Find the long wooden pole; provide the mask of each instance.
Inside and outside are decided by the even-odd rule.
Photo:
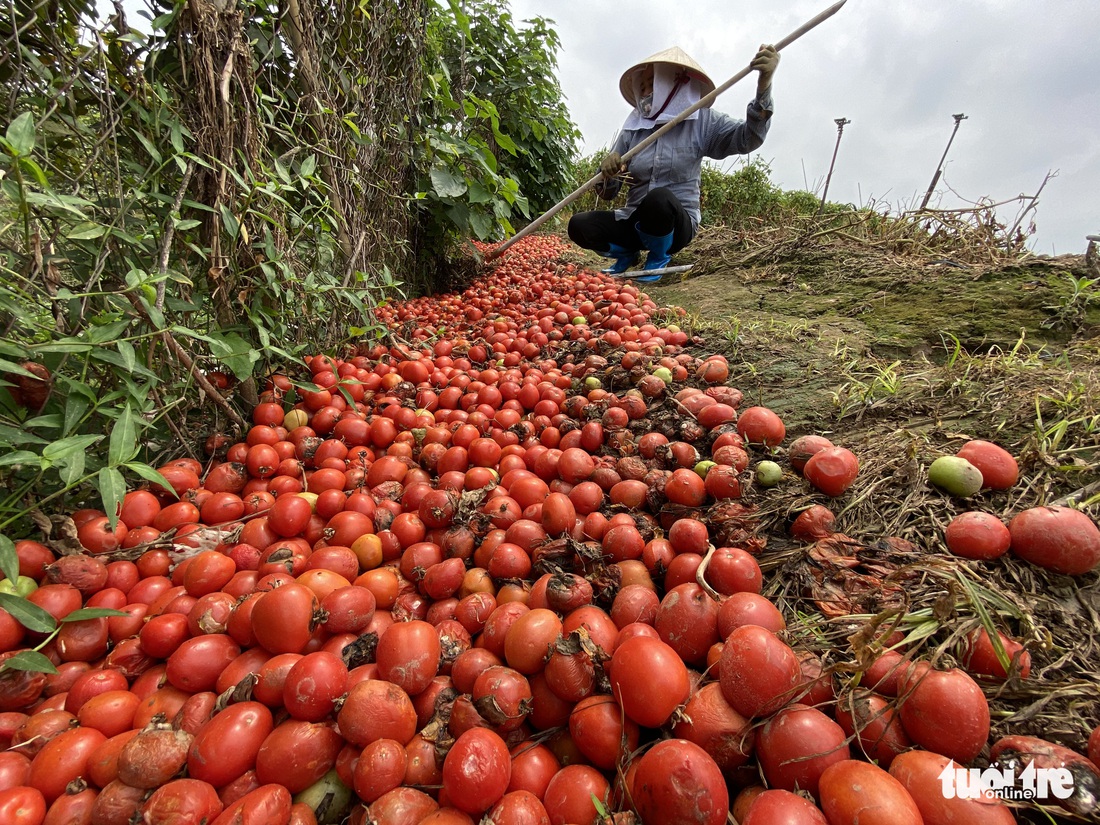
[[[696,111],[712,104],[716,98],[754,71],[750,65],[746,67],[662,126],[622,156],[624,163],[649,146]],[[516,242],[537,229],[564,208],[575,201],[603,178],[602,173],[597,173],[565,198],[508,240],[486,253],[485,259],[490,260],[500,255]],[[841,0],[822,12],[775,44],[776,52],[780,51],[838,12],[848,0]]]

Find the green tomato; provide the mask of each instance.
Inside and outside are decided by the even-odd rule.
[[[756,468],[756,481],[763,487],[774,487],[780,483],[784,472],[778,463],[771,461],[765,460],[757,463]]]
[[[699,476],[705,479],[710,470],[716,465],[716,462],[708,460],[704,460],[699,462],[695,465],[694,470]]]
[[[577,316],[572,319],[572,324],[577,326],[582,325],[586,323],[586,319],[581,316]]]
[[[593,375],[591,375],[585,378],[584,383],[585,388],[589,390],[600,389],[602,386],[600,379]]]
[[[18,576],[17,582],[13,582],[7,578],[0,581],[0,593],[5,593],[24,598],[37,589],[38,585],[34,579],[26,576]]]
[[[653,371],[654,375],[662,380],[666,384],[672,383],[672,375],[670,370],[665,367],[659,367]]]

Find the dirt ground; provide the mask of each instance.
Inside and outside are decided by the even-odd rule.
[[[1073,500],[1095,519],[1100,518],[1100,284],[1081,255],[976,261],[895,254],[854,241],[746,252],[718,230],[704,234],[672,262],[694,264],[687,276],[672,275],[644,289],[660,306],[677,307],[675,321],[702,339],[700,351],[728,355],[732,384],[746,393],[742,407],[763,403],[784,417],[789,439],[804,432],[824,435],[858,454],[861,477],[843,499],[823,500],[790,470],[776,489],[749,489],[742,500],[758,507],[768,544],[759,559],[767,574],[766,593],[782,608],[791,636],[843,670],[855,652],[851,625],[822,619],[812,581],[816,568],[805,547],[786,539],[786,526],[795,513],[813,502],[828,504],[875,576],[850,613],[883,616],[885,583],[901,575],[906,590],[901,629],[913,640],[912,653],[950,665],[960,637],[988,621],[1027,645],[1034,663],[1031,679],[985,686],[994,714],[993,735],[1030,734],[1080,749],[1100,714],[1100,574],[1069,578],[1017,563],[968,563],[949,555],[941,536],[952,516],[973,508],[993,512],[1007,520],[1025,507]],[[931,460],[976,437],[997,442],[1018,457],[1022,479],[1015,489],[958,501],[931,488],[924,472]],[[1016,811],[1020,822],[1100,822],[1100,815],[1074,816],[1049,808]],[[895,537],[911,543],[897,554]]]

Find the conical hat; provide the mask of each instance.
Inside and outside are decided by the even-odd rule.
[[[632,81],[632,75],[638,69],[648,64],[661,63],[667,63],[687,69],[692,77],[697,78],[703,85],[702,96],[708,94],[716,88],[714,83],[697,62],[678,47],[674,46],[650,56],[632,66],[626,70],[620,79],[620,90],[625,100],[632,106],[636,105]]]

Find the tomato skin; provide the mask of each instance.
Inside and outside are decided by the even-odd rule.
[[[923,750],[911,750],[896,756],[889,768],[890,775],[897,779],[913,798],[923,818],[925,825],[948,825],[965,822],[969,825],[1015,825],[1016,819],[1011,810],[998,800],[978,800],[955,797],[948,799],[943,793],[943,784],[938,775],[952,762],[948,757]]]
[[[1085,512],[1062,506],[1033,507],[1018,513],[1009,523],[1012,553],[1027,561],[1065,575],[1083,575],[1100,564],[1100,530]]]
[[[293,794],[304,790],[317,781],[334,766],[338,755],[345,743],[342,737],[329,725],[290,719],[277,726],[265,739],[257,754],[256,763],[256,777],[262,784],[277,783],[282,784]]]
[[[497,802],[507,790],[511,773],[511,759],[506,743],[495,733],[485,728],[475,728],[465,732],[459,736],[445,758],[443,766],[443,789],[454,806],[470,814],[481,814]]]
[[[394,739],[406,746],[416,733],[417,723],[416,711],[411,699],[399,686],[384,680],[369,679],[355,685],[349,692],[337,717],[340,730],[346,740],[356,745],[365,747],[375,740],[385,738]]]
[[[213,690],[221,673],[241,652],[240,648],[232,638],[226,635],[214,634],[187,639],[168,657],[166,675],[168,682],[179,689],[194,693]]]
[[[793,791],[799,788],[806,790],[816,798],[820,776],[831,764],[850,759],[850,752],[843,729],[824,713],[806,705],[792,704],[778,711],[756,734],[756,753],[769,787]]]
[[[49,805],[64,792],[69,782],[87,775],[88,764],[92,754],[107,738],[99,730],[78,727],[66,731],[51,739],[33,759],[27,785],[39,789]]]
[[[36,788],[27,786],[18,786],[13,788],[0,791],[0,821],[8,825],[41,825],[46,815],[47,807],[47,802],[42,793]]]
[[[230,705],[218,713],[198,730],[187,754],[188,776],[221,788],[255,766],[257,755],[263,743],[274,728],[272,712],[264,705],[254,700]]]
[[[283,785],[271,783],[256,788],[225,807],[221,814],[213,821],[212,825],[285,825],[289,822],[293,799],[288,791]]]
[[[294,583],[287,583],[267,592],[255,602],[251,614],[252,629],[256,641],[272,654],[303,652],[311,637],[314,617],[318,604],[315,594],[307,587]]]
[[[142,807],[142,814],[145,822],[160,825],[204,825],[216,819],[223,807],[215,788],[207,783],[192,779],[176,779],[156,789]]]
[[[92,825],[92,812],[97,792],[89,787],[76,793],[68,792],[57,799],[49,808],[43,821],[43,825]],[[9,822],[3,819],[0,812],[0,821]]]
[[[746,717],[767,716],[788,703],[801,680],[801,667],[792,649],[769,631],[756,625],[745,625],[734,629],[726,640],[719,663],[719,676],[723,695],[734,710]]]
[[[628,717],[644,727],[659,727],[668,721],[675,709],[689,697],[690,682],[686,666],[673,649],[661,640],[639,636],[626,640],[615,648],[608,672],[612,692]]]
[[[325,651],[319,651],[306,655],[292,666],[284,683],[283,704],[294,718],[318,723],[333,711],[337,699],[345,693],[348,677],[348,669],[340,657]]]
[[[989,560],[1001,557],[1009,550],[1012,539],[1010,529],[994,514],[977,511],[968,511],[955,516],[944,530],[944,540],[950,552],[957,556],[977,560]]]
[[[803,475],[813,486],[826,495],[832,497],[839,497],[850,488],[858,475],[859,463],[854,453],[842,447],[827,447],[811,455],[803,469]]]
[[[967,443],[957,452],[958,456],[965,459],[980,470],[983,480],[983,487],[998,490],[1006,490],[1015,485],[1019,474],[1018,464],[1011,454],[998,445],[987,441],[975,440]]]
[[[899,710],[903,727],[914,743],[928,750],[953,758],[959,763],[968,764],[979,754],[986,743],[990,732],[990,713],[987,700],[981,689],[968,674],[957,668],[945,671],[937,671],[927,667],[915,666],[903,676],[899,684],[902,697]]]
[[[900,782],[882,769],[868,763],[852,760],[832,764],[820,777],[821,807],[831,825],[921,825],[925,824],[916,803]]]
[[[780,789],[773,789],[761,792],[752,802],[747,813],[739,821],[744,825],[799,825],[830,825],[823,813],[808,800],[792,792]]]
[[[638,762],[632,785],[632,797],[643,825],[659,825],[663,823],[694,823],[698,825],[724,825],[729,813],[729,796],[726,782],[717,765],[701,747],[685,740],[670,739],[659,742],[644,754]]]

